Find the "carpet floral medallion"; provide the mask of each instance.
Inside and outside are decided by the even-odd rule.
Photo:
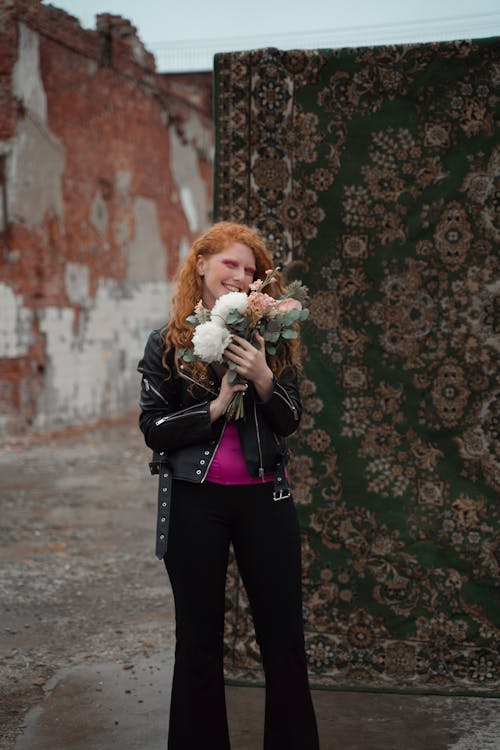
[[[311,684],[322,687],[499,694],[498,660],[500,608],[499,328],[500,154],[497,113],[500,84],[500,40],[480,40],[356,49],[283,52],[275,49],[217,55],[215,60],[216,164],[216,218],[250,223],[259,229],[288,280],[300,277],[309,287],[311,317],[303,328],[302,426],[292,441],[291,481],[303,531],[304,615]],[[263,681],[248,603],[233,563],[230,569],[226,634],[228,678]]]

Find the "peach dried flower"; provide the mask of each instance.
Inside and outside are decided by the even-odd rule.
[[[272,312],[277,304],[276,300],[269,295],[260,292],[252,291],[248,297],[247,314],[249,314],[251,319],[252,325],[255,326],[258,320]]]
[[[301,310],[302,306],[300,302],[293,298],[286,298],[277,302],[276,309],[277,314],[284,314],[289,312],[293,310]]]

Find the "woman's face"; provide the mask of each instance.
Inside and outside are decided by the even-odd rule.
[[[197,259],[197,270],[202,278],[203,289],[202,294],[202,300],[205,307],[211,309],[217,299],[222,295],[232,291],[241,292],[248,292],[249,286],[254,279],[256,267],[253,251],[247,246],[234,240],[223,250],[213,255],[203,256],[199,255]]]

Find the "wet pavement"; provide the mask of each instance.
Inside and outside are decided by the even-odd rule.
[[[45,685],[45,699],[26,716],[25,729],[14,745],[14,750],[108,750],[125,747],[129,750],[165,750],[172,660],[164,657],[153,662],[150,658],[139,658],[134,665],[96,664],[61,670]],[[314,700],[319,724],[322,750],[358,750],[362,748],[375,750],[499,750],[500,720],[497,701],[481,698],[451,698],[440,696],[408,696],[380,694],[314,691]],[[259,688],[227,687],[227,697],[232,745],[234,750],[261,750],[264,691]]]
[[[0,598],[2,603],[0,633],[0,750],[165,750],[174,644],[173,600],[164,569],[153,555],[155,480],[147,472],[148,451],[144,447],[134,418],[96,428],[18,441],[0,451]],[[500,746],[500,699],[314,691],[322,750],[498,750]],[[262,688],[227,686],[228,710],[233,750],[261,750],[264,698]]]

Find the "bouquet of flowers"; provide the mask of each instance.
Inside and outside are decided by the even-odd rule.
[[[307,288],[298,281],[292,282],[279,297],[275,298],[263,291],[266,287],[276,281],[276,270],[267,270],[265,280],[258,279],[251,284],[248,296],[245,292],[229,292],[218,298],[211,310],[205,308],[200,300],[192,313],[186,320],[195,327],[192,340],[192,349],[179,349],[179,355],[186,363],[197,360],[207,363],[223,363],[229,368],[229,383],[246,382],[235,371],[236,364],[226,358],[224,352],[231,340],[233,333],[244,338],[258,348],[256,341],[256,333],[260,333],[264,340],[266,351],[269,355],[275,355],[280,341],[297,338],[296,322],[307,319],[309,311],[304,306],[307,299]],[[240,391],[235,393],[226,410],[226,418],[236,420],[243,416],[243,393]]]

